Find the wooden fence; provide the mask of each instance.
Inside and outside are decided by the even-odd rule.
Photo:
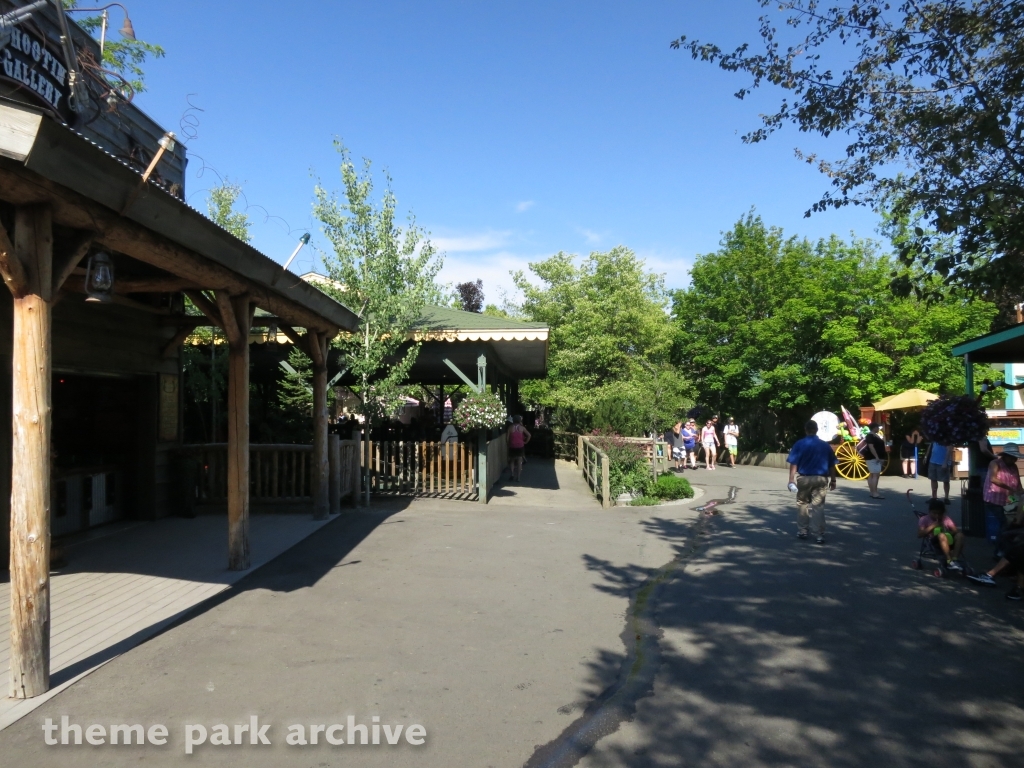
[[[583,476],[594,495],[601,500],[602,508],[611,508],[613,501],[610,494],[610,465],[608,455],[594,444],[589,437],[580,437],[578,442],[579,452],[579,459],[578,463],[583,472]]]
[[[250,444],[250,500],[259,503],[273,502],[296,503],[312,502],[312,446],[287,444]],[[201,505],[227,503],[227,447],[225,443],[187,445],[181,448],[189,476],[186,482],[191,488],[191,493],[186,492],[186,501]],[[331,484],[337,488],[331,500],[332,512],[336,512],[341,499],[348,498],[351,503],[356,502],[359,477],[356,470],[357,441],[336,441],[338,447],[330,457],[331,471]]]
[[[362,465],[369,473],[371,493],[385,495],[406,495],[463,499],[476,499],[478,494],[476,483],[476,448],[467,443],[442,443],[430,441],[371,441],[366,444]]]

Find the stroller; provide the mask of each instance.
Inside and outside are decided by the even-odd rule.
[[[955,575],[965,576],[973,574],[973,570],[962,554],[957,561],[963,570],[958,570],[949,568],[944,555],[942,551],[936,547],[931,536],[927,536],[920,539],[920,548],[916,558],[910,566],[916,570],[925,570],[925,562],[934,563],[933,574],[937,577],[945,578]],[[911,489],[906,492],[907,501],[918,523],[923,517],[927,516],[927,512],[916,509],[911,498]]]

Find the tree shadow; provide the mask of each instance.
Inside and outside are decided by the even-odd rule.
[[[677,558],[690,558],[658,592],[653,609],[661,630],[662,665],[656,679],[656,698],[640,701],[628,745],[616,737],[594,748],[587,765],[707,765],[724,766],[789,765],[1012,766],[1024,761],[1024,613],[996,590],[980,591],[962,579],[940,579],[908,567],[917,552],[914,515],[898,502],[886,507],[859,501],[856,493],[829,500],[828,542],[824,547],[795,539],[795,512],[790,494],[756,493],[756,503],[737,503],[708,518],[707,536],[696,535],[692,522],[654,517],[641,522],[647,532],[670,544]],[[584,565],[602,578],[594,588],[613,594],[634,596],[656,570],[584,556]],[[590,664],[590,679],[579,693],[592,701],[603,682],[630,660],[622,651],[603,650]],[[989,554],[983,543],[972,539],[973,556],[981,562]]]

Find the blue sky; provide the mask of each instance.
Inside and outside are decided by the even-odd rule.
[[[333,137],[341,136],[353,153],[390,172],[401,210],[411,210],[447,255],[444,280],[483,279],[489,302],[512,283],[507,273],[561,250],[579,254],[626,244],[674,287],[684,285],[693,256],[716,249],[722,232],[752,207],[769,223],[812,239],[830,234],[876,236],[877,217],[868,210],[851,209],[803,218],[803,213],[828,185],[825,178],[793,156],[794,147],[836,154],[842,145],[786,130],[766,143],[749,147],[739,140],[780,97],[769,91],[741,102],[731,95],[744,81],[669,49],[669,42],[683,33],[730,46],[755,38],[760,7],[754,0],[704,2],[343,2],[292,0],[288,3],[127,0],[138,37],[165,46],[168,56],[147,66],[149,90],[136,98],[140,107],[176,133],[189,99],[201,108],[197,135],[189,140],[190,168],[186,191],[192,204],[204,210],[206,190],[224,176],[244,185],[256,247],[283,262],[304,230],[323,243],[310,212],[314,177],[340,188]],[[303,271],[312,267],[313,250],[307,248],[296,266]],[[120,12],[113,8],[111,25],[120,28]]]

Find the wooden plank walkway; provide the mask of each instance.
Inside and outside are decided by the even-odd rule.
[[[6,699],[10,661],[10,584],[5,580],[0,587],[0,731],[85,675],[160,631],[187,611],[219,593],[322,527],[328,521],[313,521],[308,514],[260,514],[250,519],[251,570],[243,572],[227,571],[227,525],[225,516],[202,516],[193,519],[171,518],[153,522],[117,525],[96,530],[92,536],[68,548],[68,565],[51,575],[51,692],[29,700]]]

